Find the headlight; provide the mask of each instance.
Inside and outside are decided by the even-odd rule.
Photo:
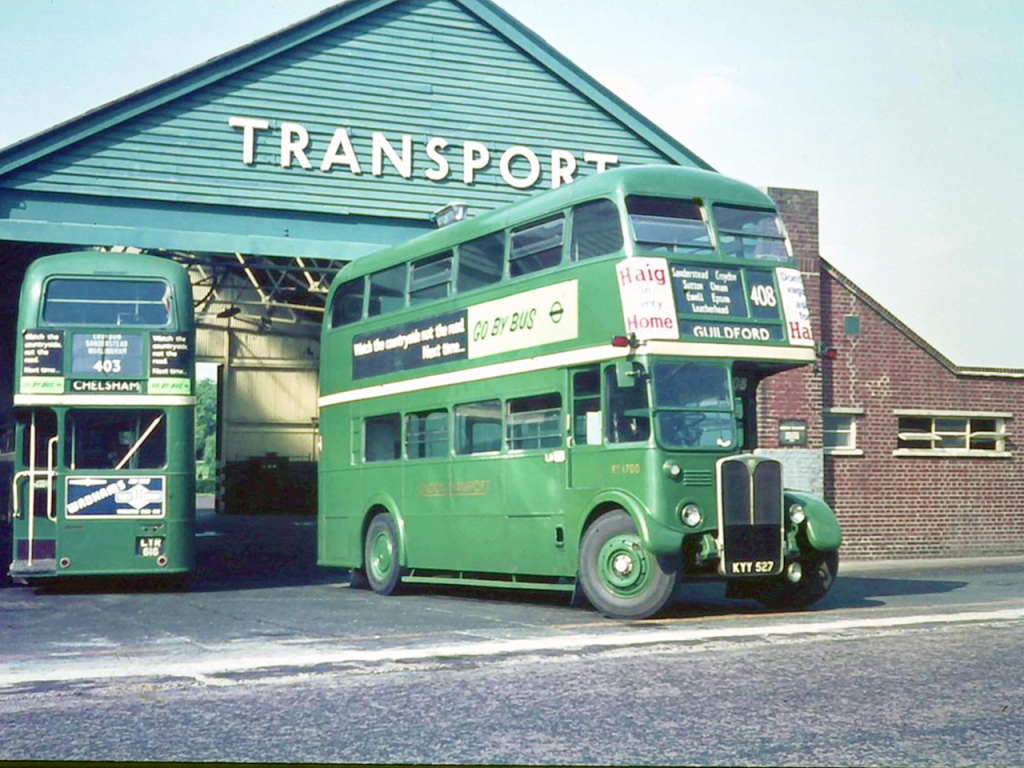
[[[699,508],[696,504],[690,503],[684,506],[680,512],[682,521],[687,527],[697,527],[702,521],[702,514]]]
[[[793,524],[800,525],[806,520],[806,516],[804,508],[801,504],[795,504],[790,507],[789,512],[790,519]]]

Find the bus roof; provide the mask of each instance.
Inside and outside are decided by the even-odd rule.
[[[91,250],[55,254],[41,257],[33,261],[27,268],[22,283],[18,312],[19,322],[22,327],[32,327],[38,322],[43,293],[43,283],[50,277],[75,277],[163,279],[178,297],[176,313],[178,328],[190,328],[194,322],[191,288],[187,272],[184,266],[164,257],[135,253],[119,253]]]
[[[763,192],[743,182],[709,171],[665,165],[625,167],[592,175],[552,190],[537,194],[519,202],[479,215],[422,235],[396,246],[381,250],[352,262],[342,269],[336,282],[348,280],[415,257],[445,250],[463,242],[511,227],[590,199],[635,194],[671,196],[763,208],[775,208],[773,201]]]
[[[71,276],[121,277],[125,276],[163,278],[173,282],[185,275],[184,267],[169,259],[146,254],[132,253],[118,253],[90,250],[47,255],[34,260],[28,267],[25,274],[25,283],[57,274]]]

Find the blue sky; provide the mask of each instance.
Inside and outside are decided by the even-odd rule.
[[[1024,368],[1019,302],[1024,298],[1023,248],[1015,231],[1024,200],[1024,54],[1024,3],[1007,0],[902,0],[898,2],[823,0],[631,0],[497,0],[509,12],[719,170],[757,185],[816,189],[821,195],[821,254],[957,364]],[[332,4],[321,0],[0,0],[0,146],[6,145],[306,17]]]

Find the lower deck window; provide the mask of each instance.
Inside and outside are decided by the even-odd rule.
[[[366,462],[375,462],[393,460],[400,458],[401,421],[399,414],[389,414],[365,419],[365,449],[364,456]]]
[[[558,448],[562,445],[561,430],[561,398],[558,393],[508,400],[507,443],[509,450],[522,450]]]
[[[435,458],[444,458],[448,453],[448,415],[446,410],[415,413],[406,415],[406,456],[410,459]]]
[[[108,470],[161,468],[166,464],[167,448],[166,416],[159,410],[130,411],[107,409],[69,410],[65,425],[65,461],[71,470],[87,469]]]
[[[501,448],[501,437],[502,421],[500,401],[495,399],[460,405],[455,407],[456,445],[456,454],[463,455],[498,452]]]

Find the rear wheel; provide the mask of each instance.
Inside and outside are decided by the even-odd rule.
[[[752,596],[764,605],[771,608],[800,610],[809,607],[824,597],[832,587],[838,571],[839,556],[837,550],[828,552],[815,552],[801,561],[803,571],[801,579],[795,583],[791,582],[784,576],[779,577],[766,584]]]
[[[665,607],[671,599],[677,582],[678,564],[674,559],[655,556],[646,550],[630,516],[623,509],[615,509],[603,515],[587,529],[580,548],[579,581],[586,597],[599,612],[611,618],[640,619],[654,615]]]
[[[367,531],[364,547],[365,574],[370,587],[375,592],[382,595],[392,595],[398,588],[400,580],[399,553],[398,540],[393,520],[389,514],[378,514],[371,522]]]

